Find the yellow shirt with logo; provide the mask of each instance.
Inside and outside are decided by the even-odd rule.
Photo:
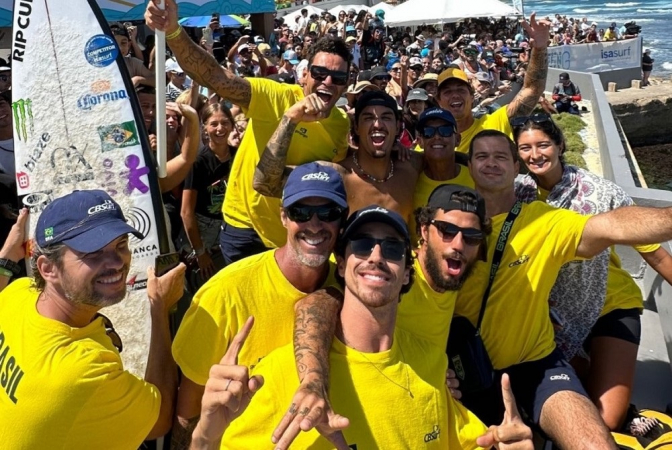
[[[224,221],[237,228],[253,228],[260,236],[265,246],[270,248],[283,246],[286,241],[286,232],[280,221],[280,199],[262,196],[253,189],[253,181],[255,170],[266,145],[275,131],[285,111],[304,98],[303,89],[297,85],[280,84],[266,79],[247,78],[251,86],[251,99],[249,108],[244,112],[250,120],[244,137],[233,161],[223,207]],[[299,165],[318,160],[331,161],[341,161],[347,153],[347,139],[350,123],[345,113],[340,108],[333,108],[329,117],[318,122],[308,123],[299,123],[292,138],[286,162],[287,165]]]
[[[219,362],[224,355],[232,340],[250,316],[254,316],[255,323],[239,355],[239,364],[252,367],[273,350],[292,341],[295,314],[294,306],[297,301],[307,295],[294,287],[282,273],[275,258],[275,249],[243,259],[224,268],[208,281],[196,294],[179,328],[172,347],[172,352],[175,360],[186,377],[200,385],[206,384],[211,366]],[[324,286],[336,284],[333,264],[329,262],[329,275],[325,281]]]
[[[410,291],[402,295],[398,310],[396,326],[409,332],[420,338],[429,342],[440,348],[446,348],[450,326],[454,311],[458,291],[448,291],[441,293],[434,290],[429,284],[417,258],[414,263],[415,279]]]
[[[350,419],[350,426],[344,430],[344,437],[352,449],[476,449],[475,439],[487,430],[479,419],[446,393],[445,374],[447,366],[445,351],[397,327],[391,350],[378,353],[362,353],[346,346],[334,337],[330,355],[330,397],[333,410]],[[286,412],[299,385],[296,375],[293,345],[287,345],[276,350],[265,358],[254,370],[265,378],[264,386],[256,393],[246,411],[232,423],[223,436],[221,449],[272,449],[271,434]],[[292,447],[299,449],[333,449],[332,445],[315,430],[299,433]]]
[[[82,328],[73,328],[61,322],[44,317],[37,312],[36,305],[39,293],[30,287],[31,279],[23,278],[13,282],[0,293],[0,421],[0,447],[7,449],[137,449],[153,427],[159,415],[161,397],[157,388],[124,370],[120,356],[107,334],[101,317]]]
[[[519,363],[538,360],[550,354],[555,347],[554,333],[550,319],[548,299],[560,269],[567,262],[578,259],[576,252],[586,223],[591,216],[555,208],[539,201],[524,205],[512,228],[488,298],[482,326],[482,337],[493,365],[497,369],[503,369]],[[455,314],[466,317],[475,325],[477,321],[484,291],[486,287],[496,244],[508,213],[492,216],[492,233],[487,237],[488,262],[477,261],[473,272],[459,291]]]
[[[513,139],[513,132],[509,120],[507,112],[507,107],[503,106],[492,114],[486,114],[477,119],[475,119],[473,124],[468,129],[461,133],[461,142],[456,151],[464,153],[468,153],[470,143],[473,137],[482,130],[491,129],[498,130],[504,133]]]

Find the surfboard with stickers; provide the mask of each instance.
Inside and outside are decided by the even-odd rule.
[[[154,263],[155,257],[170,251],[159,188],[139,105],[122,56],[104,17],[94,0],[14,0],[12,62],[13,73],[12,106],[14,133],[17,189],[22,203],[31,209],[30,232],[32,237],[39,212],[54,199],[76,190],[89,189],[104,189],[122,208],[129,223],[145,235],[144,239],[131,238],[132,263],[127,283],[129,296],[119,304],[103,311],[113,322],[124,343],[123,359],[125,366],[136,374],[143,375],[150,341],[150,322],[146,288],[146,268]]]

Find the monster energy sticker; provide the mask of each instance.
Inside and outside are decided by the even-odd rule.
[[[128,121],[123,123],[97,127],[101,142],[101,150],[104,152],[136,145],[139,145],[139,141],[136,128],[134,121]]]
[[[14,122],[17,135],[20,141],[21,140],[27,143],[28,137],[27,127],[30,129],[31,136],[33,132],[33,122],[32,103],[31,99],[20,99],[12,103]]]

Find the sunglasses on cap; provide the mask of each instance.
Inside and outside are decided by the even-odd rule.
[[[444,241],[451,242],[456,237],[458,233],[462,233],[463,239],[466,244],[470,246],[477,246],[482,243],[485,235],[482,231],[474,228],[463,228],[449,222],[434,219],[430,223],[435,226],[441,235]]]
[[[369,257],[377,245],[380,245],[383,258],[394,261],[399,261],[404,258],[406,250],[406,244],[404,241],[396,239],[378,239],[370,237],[355,237],[349,242],[354,255],[360,258],[365,258]]]
[[[317,81],[321,82],[325,81],[327,77],[331,76],[333,85],[344,86],[348,83],[348,72],[342,71],[334,71],[321,66],[316,66],[314,65],[310,67],[310,71],[311,77]]]
[[[121,339],[117,332],[116,332],[110,319],[103,315],[99,313],[94,316],[94,320],[98,318],[102,318],[104,327],[106,331],[106,335],[111,339],[112,343],[117,350],[121,353],[123,349],[123,344]]]
[[[421,131],[423,138],[428,139],[433,138],[437,132],[439,136],[447,138],[452,136],[455,132],[455,128],[451,125],[444,125],[440,126],[425,126]]]
[[[510,120],[510,123],[513,128],[517,128],[521,127],[530,122],[537,124],[551,123],[551,125],[556,126],[550,115],[543,113],[538,113],[533,115],[527,116],[515,117]]]
[[[285,209],[288,218],[294,222],[303,223],[310,221],[314,215],[317,215],[318,219],[323,222],[332,222],[342,219],[345,210],[339,206],[331,204],[316,206],[308,206],[298,204],[300,205],[292,205],[286,208]]]

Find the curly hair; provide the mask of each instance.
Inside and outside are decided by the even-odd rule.
[[[310,67],[316,55],[321,52],[333,54],[340,56],[347,64],[347,69],[348,73],[352,60],[352,55],[345,42],[343,39],[329,35],[321,38],[309,47],[307,57]]]
[[[45,256],[49,261],[53,263],[59,268],[63,267],[62,263],[64,250],[65,250],[66,246],[65,244],[56,244],[45,247],[40,247],[34,239],[32,242],[32,251],[29,262],[31,270],[33,274],[32,287],[41,292],[43,291],[46,285],[46,282],[38,269],[37,261],[40,256]]]

